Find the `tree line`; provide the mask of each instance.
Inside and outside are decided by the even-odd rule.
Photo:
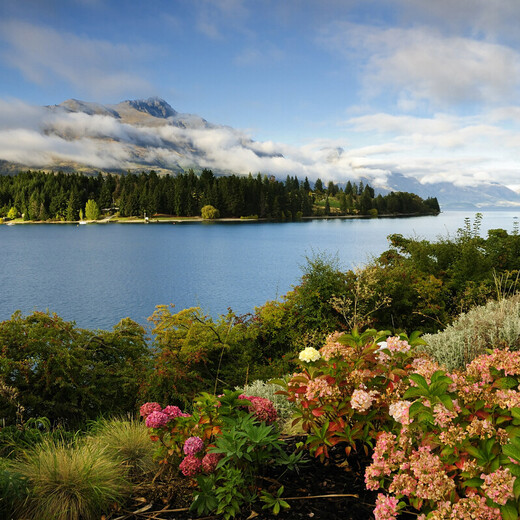
[[[81,174],[49,173],[31,170],[12,175],[0,176],[0,217],[42,221],[52,220],[75,221],[82,218],[86,209],[90,209],[90,215],[96,215],[96,205],[100,214],[117,212],[121,217],[167,215],[188,217],[201,215],[202,207],[209,206],[216,208],[220,217],[252,217],[294,220],[304,217],[330,215],[437,214],[440,210],[437,198],[423,199],[414,194],[403,192],[392,192],[386,195],[375,195],[374,189],[361,181],[357,184],[350,181],[343,188],[330,181],[326,187],[319,178],[312,187],[308,179],[300,182],[297,177],[287,176],[285,183],[269,175],[227,176],[215,176],[211,170],[205,169],[198,176],[193,170],[175,175],[159,175],[153,170],[149,172],[90,176]]]

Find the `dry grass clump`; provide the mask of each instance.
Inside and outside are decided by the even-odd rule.
[[[512,350],[518,350],[520,346],[520,293],[511,297],[489,302],[485,306],[476,307],[461,315],[443,331],[432,335],[428,334],[423,337],[428,345],[421,348],[449,370],[462,369],[477,356],[485,353],[486,349],[508,347]]]
[[[126,480],[124,468],[110,457],[103,448],[86,443],[72,446],[60,441],[48,440],[25,452],[22,458],[13,463],[12,468],[22,477],[27,479],[29,493],[28,497],[21,507],[20,518],[59,520],[90,520],[99,519],[102,513],[109,511],[114,504],[121,503],[128,495],[130,488]]]
[[[154,444],[150,439],[150,435],[144,423],[136,419],[114,419],[104,419],[97,421],[91,429],[91,434],[87,442],[104,450],[107,455],[127,468],[131,477],[137,477],[157,471],[157,465],[153,458],[155,448]]]

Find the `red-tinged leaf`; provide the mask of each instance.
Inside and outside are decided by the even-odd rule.
[[[345,449],[345,452],[347,456],[349,456],[352,450],[352,447],[351,446],[347,446]]]
[[[307,389],[307,387],[305,386],[301,386],[294,390],[294,393],[301,394],[302,394],[306,393]]]
[[[455,466],[459,469],[462,470],[463,467],[466,461],[466,457],[460,459],[455,462]]]
[[[312,409],[311,413],[316,417],[319,417],[323,415],[324,413],[322,409],[320,408],[314,408],[316,409]]]
[[[480,410],[476,412],[477,417],[479,417],[481,419],[486,419],[488,418],[490,414],[489,413],[482,410]]]
[[[320,446],[316,449],[315,454],[316,458],[324,453],[324,446]]]

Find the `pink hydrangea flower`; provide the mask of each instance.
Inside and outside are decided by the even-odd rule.
[[[196,436],[192,436],[187,439],[184,444],[183,450],[186,455],[194,455],[199,452],[204,448],[204,442],[200,437]]]
[[[218,463],[221,457],[221,455],[216,453],[208,453],[203,457],[202,462],[202,466],[203,470],[207,473],[211,473],[215,470]]]
[[[482,472],[481,477],[484,481],[482,488],[488,497],[496,503],[500,505],[505,505],[510,498],[514,498],[513,489],[515,478],[510,472],[508,468],[503,469],[499,469],[492,473],[487,475]]]
[[[169,416],[165,414],[160,411],[154,411],[149,415],[147,417],[145,423],[148,428],[160,428],[166,425],[170,420]]]
[[[147,402],[140,407],[140,414],[142,417],[146,417],[151,414],[151,413],[156,411],[159,412],[163,409],[162,408],[160,404],[155,402]]]
[[[190,477],[194,477],[201,472],[202,464],[201,460],[193,455],[187,455],[180,464],[179,468],[184,475]]]
[[[361,389],[357,389],[353,391],[350,404],[352,408],[361,412],[367,411],[372,405],[378,394],[378,391],[368,391]]]
[[[377,498],[376,502],[376,506],[374,510],[374,516],[376,520],[395,520],[398,513],[398,499],[395,497],[384,495],[380,493]]]
[[[269,424],[273,423],[277,418],[277,413],[272,402],[269,399],[255,396],[247,396],[243,394],[239,396],[239,399],[243,399],[248,400],[251,404],[248,408],[249,413],[253,414],[259,421],[265,422]]]
[[[397,402],[393,403],[389,406],[389,414],[393,417],[395,421],[403,425],[409,425],[411,421],[409,417],[409,409],[411,405],[411,401],[402,400]]]

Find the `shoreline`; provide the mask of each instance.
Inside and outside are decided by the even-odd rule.
[[[125,217],[121,218],[117,217],[111,217],[98,220],[70,221],[25,221],[21,219],[6,221],[0,224],[9,226],[13,225],[44,224],[84,225],[97,224],[159,224],[163,223],[167,224],[196,223],[204,222],[209,223],[232,222],[248,223],[253,222],[276,222],[280,223],[289,222],[301,222],[313,220],[329,220],[376,219],[403,218],[437,216],[442,212],[434,214],[423,214],[419,213],[401,214],[384,214],[376,216],[364,215],[342,215],[312,216],[302,217],[299,221],[285,220],[280,220],[264,218],[240,218],[232,217],[213,219],[204,219],[201,217],[165,217],[151,218]]]

